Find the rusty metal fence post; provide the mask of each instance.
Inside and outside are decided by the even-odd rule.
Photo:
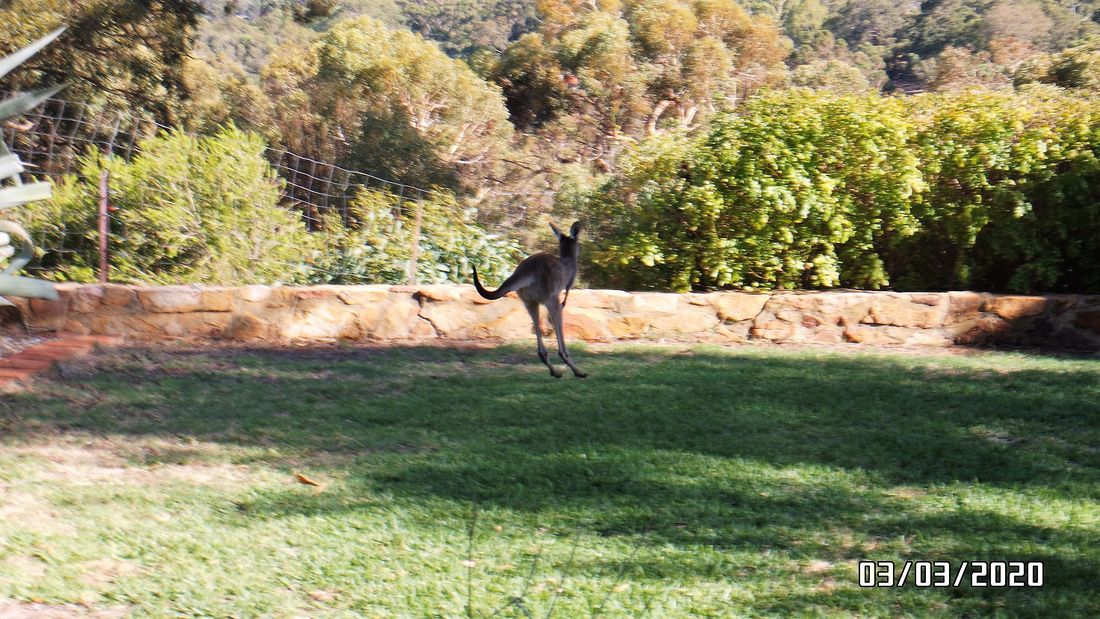
[[[99,283],[104,284],[109,282],[108,244],[109,224],[109,199],[108,195],[109,179],[109,171],[105,169],[100,173],[99,192],[98,226],[99,236]]]

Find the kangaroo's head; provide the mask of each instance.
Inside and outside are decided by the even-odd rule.
[[[579,246],[578,237],[581,230],[580,222],[575,222],[571,227],[568,235],[563,233],[552,223],[549,224],[559,242],[560,250],[560,256],[563,258],[569,258],[576,262],[579,256]]]

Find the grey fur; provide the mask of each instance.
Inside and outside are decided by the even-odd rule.
[[[562,374],[550,363],[548,353],[544,345],[540,328],[539,304],[546,307],[557,337],[559,355],[577,377],[583,378],[588,375],[577,369],[565,344],[563,332],[563,311],[570,289],[574,283],[577,274],[579,251],[578,235],[581,231],[580,222],[575,222],[570,229],[570,235],[565,235],[554,225],[550,224],[559,241],[560,255],[556,256],[549,253],[538,253],[530,256],[520,263],[512,274],[494,291],[486,290],[480,282],[475,267],[473,274],[475,288],[482,297],[492,300],[498,299],[515,290],[525,305],[533,321],[539,359],[549,368],[552,377],[561,378]]]

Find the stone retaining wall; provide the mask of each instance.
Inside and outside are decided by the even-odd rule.
[[[594,341],[643,339],[718,342],[748,341],[934,345],[1015,345],[1100,350],[1100,296],[1055,295],[1039,297],[995,295],[969,292],[917,293],[841,291],[756,294],[725,292],[702,294],[637,293],[577,289],[570,294],[566,315],[566,337]],[[115,335],[138,339],[189,338],[276,342],[300,340],[365,340],[527,338],[532,334],[528,314],[514,295],[494,302],[485,301],[468,285],[391,286],[239,287],[84,285],[62,284],[59,301],[16,301],[31,325],[83,334]]]

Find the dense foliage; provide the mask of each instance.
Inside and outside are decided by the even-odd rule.
[[[196,138],[177,131],[147,141],[132,162],[94,156],[86,157],[80,173],[61,182],[54,199],[39,208],[28,209],[26,224],[32,235],[46,239],[42,246],[54,249],[54,254],[44,256],[43,265],[56,270],[56,277],[88,281],[97,262],[96,219],[100,173],[106,169],[110,176],[112,215],[110,245],[112,280],[126,282],[177,283],[252,283],[304,280],[309,271],[305,258],[315,242],[294,213],[280,206],[280,182],[264,158],[264,142],[257,136],[229,127],[210,137]]]
[[[27,61],[23,69],[12,75],[10,88],[23,89],[49,84],[69,83],[65,95],[96,104],[128,107],[151,113],[164,122],[181,121],[179,103],[188,96],[184,82],[184,61],[189,54],[202,11],[202,4],[196,0],[11,0],[0,5],[0,54],[10,53],[62,25],[68,26],[66,32],[53,44]]]
[[[457,205],[453,195],[438,191],[419,201],[402,201],[399,196],[377,190],[363,190],[349,207],[346,218],[340,213],[325,214],[322,229],[309,233],[299,214],[280,204],[281,182],[265,159],[261,137],[229,127],[212,136],[196,138],[177,131],[146,141],[132,162],[94,156],[84,157],[81,173],[62,179],[52,200],[32,205],[19,215],[32,235],[48,249],[39,266],[56,280],[94,281],[98,262],[97,206],[101,171],[110,173],[111,230],[109,247],[112,281],[156,283],[404,283],[413,249],[416,211],[420,210],[419,252],[417,278],[420,282],[466,281],[474,264],[491,276],[502,277],[515,260],[515,243],[487,233],[474,222],[474,213]]]
[[[75,97],[92,108],[128,106],[201,136],[214,136],[233,125],[258,134],[275,147],[430,190],[429,211],[441,222],[425,239],[454,226],[459,241],[423,241],[422,269],[432,260],[449,270],[420,272],[423,280],[463,279],[468,261],[501,260],[510,250],[483,240],[491,229],[531,250],[543,245],[546,219],[585,213],[598,240],[589,281],[631,287],[985,287],[1004,290],[1095,289],[1091,166],[1096,119],[1085,95],[1100,90],[1100,5],[1094,0],[937,0],[903,3],[880,0],[416,0],[85,0],[37,3],[16,0],[0,8],[6,45],[18,46],[64,21],[71,27],[61,46],[14,78],[20,88],[68,78]],[[335,251],[302,258],[291,274],[261,276],[322,281],[396,281],[408,262],[407,211],[391,207],[401,196],[360,195],[357,208],[393,212],[375,228],[328,224],[307,239]],[[88,162],[83,179],[62,185],[58,195],[90,195],[94,165]],[[57,240],[64,251],[93,224],[84,212]],[[78,251],[64,267],[72,278],[87,271]],[[938,95],[884,100],[880,93],[921,93]],[[253,180],[258,167],[240,172]],[[263,205],[277,200],[261,191]]]
[[[518,248],[514,242],[486,232],[475,223],[472,209],[462,209],[452,194],[434,192],[417,201],[404,201],[391,193],[374,189],[363,189],[349,207],[346,219],[334,214],[326,218],[322,236],[324,245],[317,250],[317,258],[311,281],[318,283],[346,284],[403,283],[408,281],[408,268],[416,245],[416,281],[420,283],[469,282],[473,266],[491,280],[504,280],[516,262]],[[417,235],[417,213],[419,209],[419,235]]]
[[[1030,292],[1065,290],[1100,292],[1100,103],[1050,88],[1034,88],[1018,94],[967,93],[895,98],[826,95],[794,90],[751,101],[739,114],[719,118],[703,138],[666,138],[639,149],[621,173],[592,194],[587,206],[596,237],[587,276],[601,285],[668,289],[848,287],[926,289],[973,288]]]

